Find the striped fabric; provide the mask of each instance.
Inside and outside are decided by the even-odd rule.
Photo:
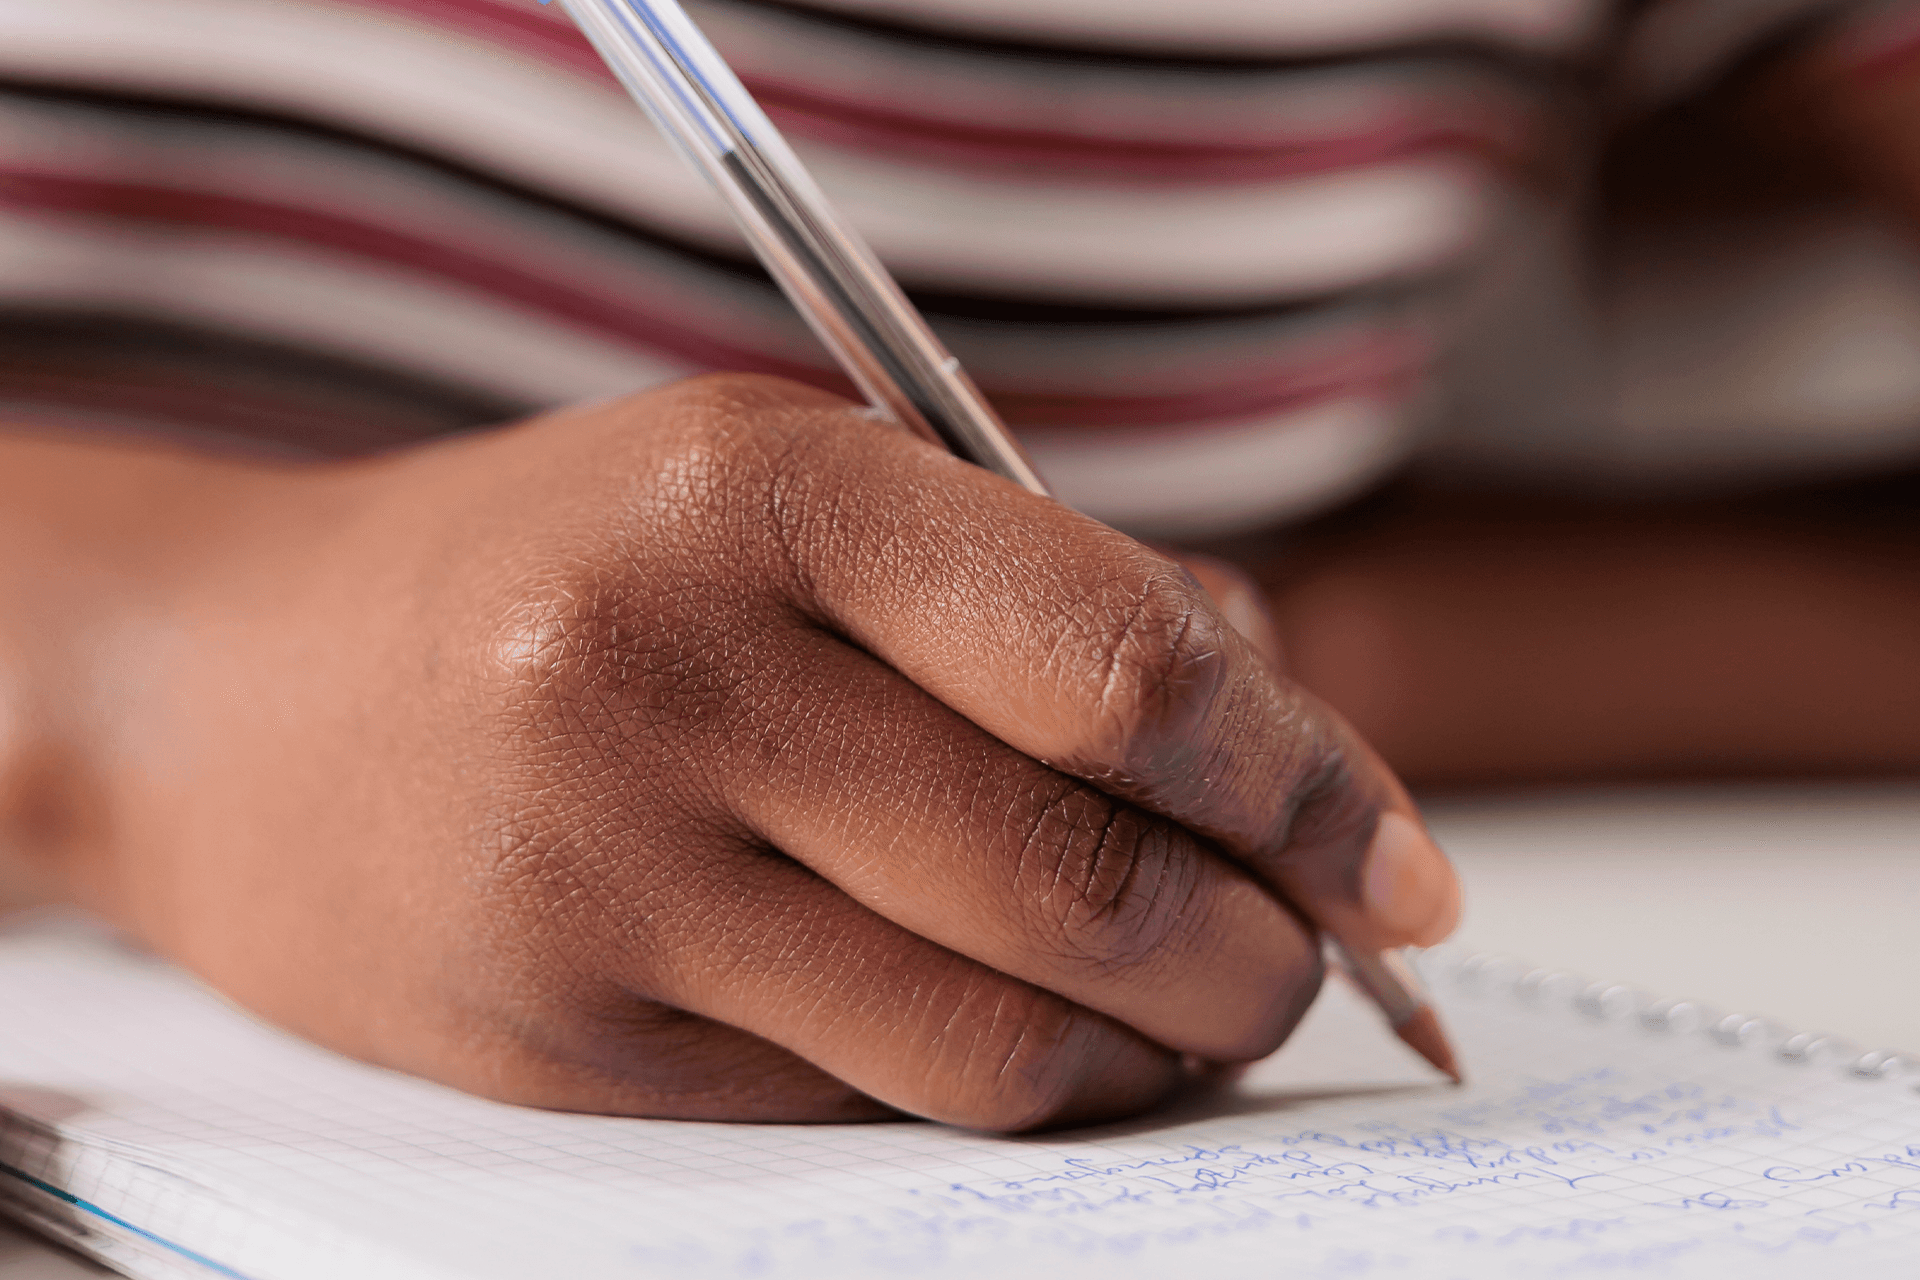
[[[699,0],[691,9],[1077,506],[1143,533],[1199,536],[1300,515],[1341,499],[1405,461],[1459,395],[1455,354],[1518,253],[1562,234],[1598,104],[1624,83],[1663,100],[1711,77],[1748,49],[1840,6],[1809,0],[1669,0],[1623,13],[1578,0]],[[362,451],[714,368],[761,370],[846,389],[801,324],[748,260],[717,201],[650,130],[557,10],[521,0],[0,0],[0,409],[19,419],[179,432],[323,452]],[[1912,39],[1904,6],[1845,6],[1864,66]]]

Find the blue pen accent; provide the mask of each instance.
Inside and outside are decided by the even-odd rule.
[[[727,104],[727,97],[702,75],[696,63],[651,9],[641,0],[630,0],[623,4],[616,1],[605,8],[625,29],[631,39],[633,48],[642,53],[664,84],[698,124],[710,143],[722,154],[731,154],[735,149],[733,142],[712,128],[708,121],[708,112],[717,112],[744,137],[752,142],[752,132]],[[628,9],[636,14],[654,40],[669,51],[675,61],[671,65],[663,64],[652,45],[637,32],[627,14]],[[703,103],[687,95],[679,82],[682,74],[705,91],[708,100]],[[544,6],[551,0],[539,0]]]
[[[610,7],[637,47],[660,74],[663,81],[696,121],[714,147],[723,153],[731,152],[734,148],[729,140],[714,130],[708,122],[708,105],[688,96],[679,82],[680,73],[697,82],[712,97],[712,90],[685,61],[685,53],[661,31],[657,18],[640,5]],[[678,56],[678,65],[663,65],[653,46],[636,32],[626,12],[629,7],[639,14],[649,33]]]
[[[232,1280],[251,1280],[242,1273],[135,1225],[106,1210],[12,1166],[0,1163],[0,1173],[16,1179],[76,1208],[80,1209]]]
[[[680,67],[707,95],[709,108],[718,112],[744,137],[752,141],[751,134],[746,125],[734,112],[728,102],[729,95],[716,88],[701,72],[697,62],[688,53],[644,0],[630,0],[630,5],[655,36],[671,53]],[[723,141],[724,149],[731,150],[731,146]]]

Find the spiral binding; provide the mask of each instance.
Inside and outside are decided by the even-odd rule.
[[[1586,1016],[1601,1021],[1635,1021],[1646,1031],[1658,1034],[1701,1034],[1718,1044],[1732,1048],[1767,1047],[1778,1060],[1791,1064],[1837,1062],[1845,1073],[1868,1081],[1920,1076],[1920,1056],[1890,1049],[1861,1050],[1836,1036],[1788,1030],[1766,1018],[1746,1013],[1723,1013],[1695,1000],[1657,999],[1636,988],[1618,983],[1591,982],[1564,971],[1529,967],[1509,957],[1489,952],[1464,953],[1462,948],[1443,946],[1418,952],[1419,967],[1430,981],[1446,980],[1472,991],[1502,985],[1516,998],[1534,1005],[1564,1004]],[[1920,1094],[1920,1079],[1910,1086]]]

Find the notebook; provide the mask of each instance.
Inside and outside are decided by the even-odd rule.
[[[503,1106],[344,1060],[258,1024],[179,973],[70,921],[0,928],[0,1201],[8,1212],[135,1277],[251,1280],[812,1277],[1391,1277],[1395,1280],[1530,1280],[1643,1273],[1674,1278],[1808,1276],[1834,1264],[1851,1274],[1920,1275],[1920,1094],[1908,1059],[1845,1051],[1836,1042],[1442,948],[1419,957],[1469,1073],[1466,1088],[1445,1086],[1382,1030],[1373,1011],[1332,983],[1293,1041],[1231,1089],[1189,1097],[1160,1115],[1088,1130],[1008,1140],[914,1122],[826,1126],[758,1126],[594,1118]]]

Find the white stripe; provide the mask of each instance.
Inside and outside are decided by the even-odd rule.
[[[74,308],[117,307],[152,316],[187,319],[242,333],[267,325],[269,336],[446,377],[519,398],[562,401],[689,371],[691,364],[436,276],[272,237],[61,216],[0,214],[0,303]],[[1401,309],[1354,306],[1307,313],[1158,326],[1058,327],[950,318],[940,328],[971,369],[1000,392],[1061,397],[1202,395],[1254,378],[1341,361],[1367,340],[1405,336],[1419,318]],[[831,364],[782,299],[765,294],[782,324],[755,323],[700,292],[703,283],[635,270],[602,272],[600,289],[645,289],[696,325],[741,349],[829,369]],[[586,289],[592,263],[561,261],[560,283]]]
[[[1379,397],[1353,397],[1234,425],[1149,432],[1073,430],[1022,433],[1035,462],[1064,502],[1098,519],[1139,535],[1179,539],[1218,535],[1297,518],[1329,508],[1379,478],[1409,455],[1421,413],[1417,402]]]
[[[1429,271],[1468,252],[1487,221],[1491,194],[1468,163],[1436,159],[1263,185],[1142,192],[1103,191],[1079,185],[1001,184],[928,170],[882,170],[840,152],[813,155],[814,171],[886,257],[921,284],[1005,291],[1024,297],[1122,301],[1143,305],[1236,305],[1336,291]]]

